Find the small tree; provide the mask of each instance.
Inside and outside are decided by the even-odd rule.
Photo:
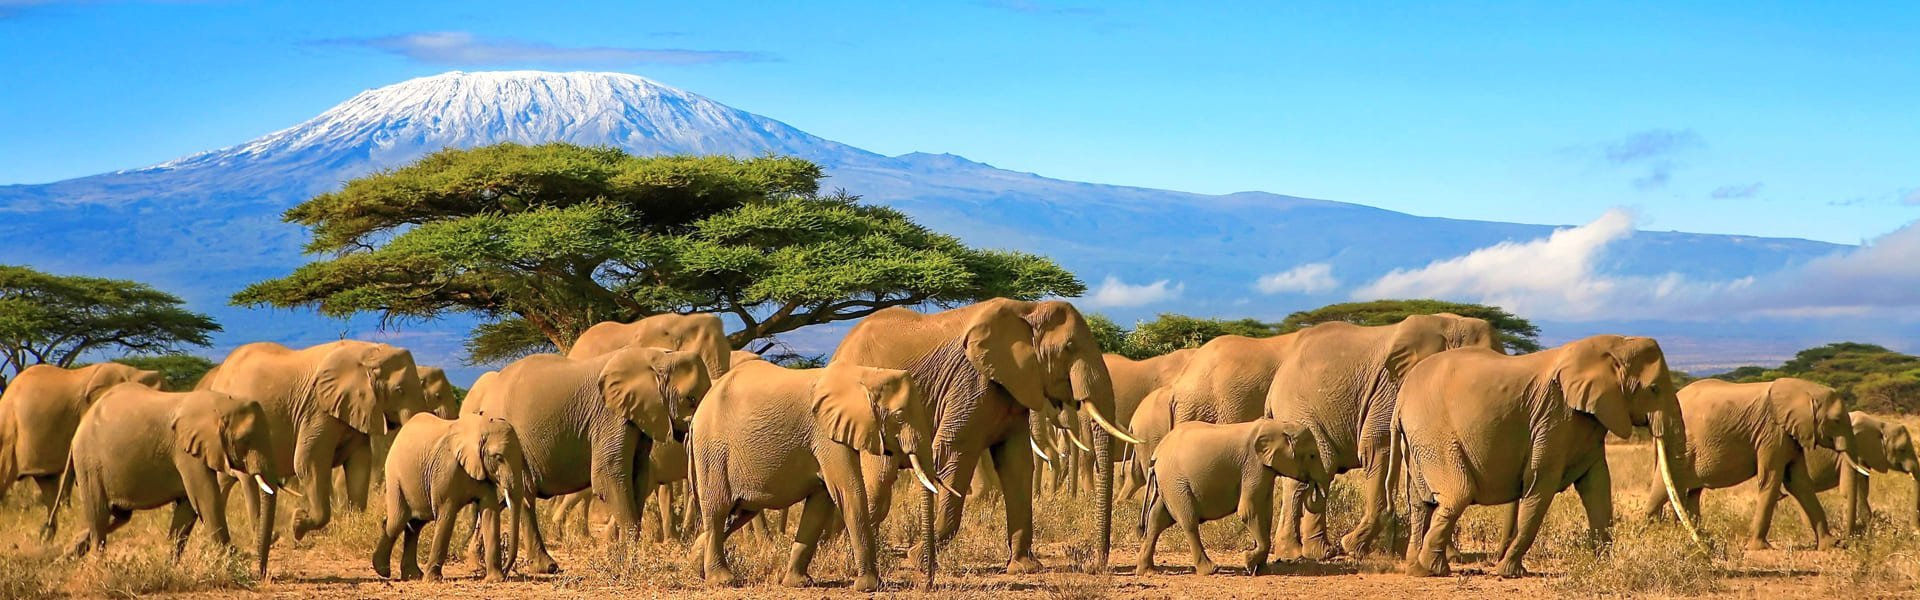
[[[1530,353],[1543,349],[1538,341],[1539,328],[1527,320],[1494,306],[1425,299],[1387,300],[1334,304],[1311,310],[1293,313],[1280,323],[1283,332],[1290,332],[1318,323],[1340,321],[1369,326],[1395,324],[1411,315],[1423,314],[1450,313],[1487,320],[1495,330],[1496,335],[1506,350],[1513,353]]]
[[[377,313],[386,321],[468,313],[484,320],[469,338],[470,361],[491,362],[531,352],[568,348],[581,331],[602,320],[628,321],[666,312],[713,312],[731,316],[741,327],[729,335],[734,348],[813,324],[859,318],[890,306],[949,305],[998,296],[1022,299],[1080,295],[1085,285],[1046,258],[1023,253],[974,249],[920,226],[893,209],[861,204],[850,194],[819,194],[820,166],[794,157],[637,157],[616,149],[557,144],[530,146],[503,144],[471,150],[445,150],[398,169],[350,181],[339,191],[317,196],[287,211],[285,219],[312,229],[308,252],[325,256],[285,278],[255,283],[233,297],[237,304],[312,308],[330,316]]]
[[[1091,315],[1089,325],[1104,350],[1138,360],[1190,348],[1196,348],[1217,337],[1225,335],[1240,335],[1250,337],[1266,337],[1278,334],[1278,325],[1248,318],[1236,320],[1201,318],[1172,313],[1162,313],[1152,321],[1138,322],[1133,330],[1124,330],[1103,315]]]
[[[131,356],[114,359],[114,362],[161,373],[165,379],[167,389],[175,391],[191,390],[205,374],[216,365],[213,361],[195,355],[179,353],[154,355]]]
[[[134,281],[88,277],[51,275],[23,266],[0,265],[0,361],[9,379],[30,365],[45,363],[67,368],[90,352],[166,353],[192,346],[205,347],[211,343],[211,335],[222,328],[205,314],[186,310],[180,298]]]

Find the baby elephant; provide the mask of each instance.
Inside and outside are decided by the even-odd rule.
[[[511,509],[516,502],[524,506],[531,496],[531,477],[519,438],[506,420],[471,414],[450,421],[426,412],[414,415],[396,435],[385,464],[385,514],[382,534],[372,557],[374,570],[383,577],[390,577],[390,556],[396,539],[405,534],[401,570],[403,580],[422,577],[418,562],[418,539],[422,527],[429,521],[437,521],[424,578],[440,580],[456,515],[469,504],[477,505],[481,518],[480,536],[484,541],[484,567],[487,581],[502,581],[513,557],[501,558],[500,515],[503,509],[510,515],[508,548],[517,548],[521,512]]]
[[[1257,421],[1222,425],[1200,422],[1180,422],[1160,441],[1148,467],[1148,487],[1144,517],[1146,532],[1135,573],[1144,575],[1153,569],[1153,556],[1158,537],[1168,526],[1178,523],[1190,539],[1197,574],[1208,575],[1216,571],[1201,542],[1199,524],[1239,512],[1256,544],[1244,557],[1248,575],[1258,575],[1271,550],[1274,477],[1285,476],[1311,484],[1313,492],[1308,501],[1310,510],[1321,510],[1331,478],[1321,458],[1315,437],[1306,426],[1263,419]]]
[[[108,534],[129,522],[132,512],[174,504],[169,534],[179,554],[196,522],[204,522],[215,543],[230,544],[221,479],[228,476],[259,486],[264,493],[255,523],[271,523],[275,517],[275,493],[281,481],[267,452],[272,446],[270,430],[260,403],[207,390],[168,394],[138,383],[122,383],[106,391],[82,417],[71,444],[71,452],[61,494],[73,493],[90,530],[71,548],[71,555],[80,556],[95,548],[103,548]],[[258,574],[266,577],[271,528],[256,525]],[[54,512],[49,514],[46,533],[51,535],[56,524]]]

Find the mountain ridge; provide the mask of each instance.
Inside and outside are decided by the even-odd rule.
[[[397,167],[441,147],[558,141],[615,146],[637,153],[794,154],[821,163],[831,176],[824,184],[906,212],[920,223],[977,245],[1030,251],[1052,257],[1096,287],[1110,277],[1136,286],[1166,279],[1182,291],[1151,304],[1091,306],[1123,321],[1165,311],[1278,318],[1293,310],[1346,299],[1345,289],[1396,269],[1413,268],[1492,245],[1547,236],[1556,226],[1418,216],[1359,204],[1253,191],[1213,195],[1052,179],[945,153],[915,152],[886,157],[639,76],[625,74],[455,71],[366,90],[306,121],[251,140],[145,167],[49,183],[0,186],[0,262],[24,263],[55,271],[138,278],[175,291],[230,326],[216,350],[256,338],[303,344],[332,338],[331,333],[411,336],[434,363],[454,360],[469,319],[458,317],[380,332],[371,318],[338,322],[300,313],[227,307],[226,297],[249,282],[281,276],[303,262],[304,231],[279,221],[284,209],[372,170]],[[1639,231],[1610,255],[1608,269],[1621,274],[1731,279],[1779,270],[1850,247],[1801,239]],[[1326,263],[1344,285],[1317,293],[1265,294],[1253,288],[1258,277],[1308,263]]]

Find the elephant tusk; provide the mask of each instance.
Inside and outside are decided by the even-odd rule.
[[[1847,457],[1843,457],[1843,458],[1851,468],[1857,472],[1862,476],[1871,477],[1871,473],[1860,465],[1860,464]]]
[[[1066,435],[1072,443],[1083,451],[1091,452],[1094,450],[1079,439],[1072,429],[1068,429],[1062,428]]]
[[[927,474],[921,464],[917,454],[909,454],[909,459],[911,467],[922,486],[926,488],[928,492],[936,495],[944,491],[957,497],[962,497],[958,492],[947,486],[943,483],[937,487]]]
[[[275,491],[265,482],[264,478],[257,474],[252,477],[262,492],[270,496],[274,495]]]
[[[1029,440],[1030,446],[1037,457],[1042,461],[1050,464],[1052,462],[1052,458],[1048,455],[1046,451],[1041,448],[1034,439],[1030,437]]]
[[[1654,441],[1657,464],[1673,510],[1681,523],[1696,544],[1704,544],[1698,529],[1682,501],[1678,491],[1676,479],[1673,475],[1663,439],[1655,435]]]
[[[1089,406],[1088,411],[1092,419],[1111,434],[1127,443],[1138,445],[1143,443],[1143,441],[1118,428],[1107,420],[1100,411]]]
[[[506,511],[512,511],[513,507],[510,494],[502,494],[502,501]]]

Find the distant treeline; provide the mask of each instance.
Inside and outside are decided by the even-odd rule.
[[[1850,342],[1840,342],[1803,350],[1778,367],[1745,366],[1712,377],[1735,382],[1767,381],[1781,377],[1796,377],[1818,382],[1832,387],[1846,395],[1853,409],[1876,413],[1920,414],[1920,357],[1897,352],[1878,345]]]

